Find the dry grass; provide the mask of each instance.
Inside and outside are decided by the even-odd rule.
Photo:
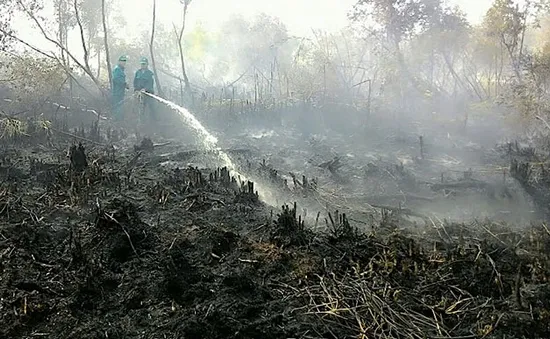
[[[5,117],[0,119],[0,139],[13,139],[28,135],[26,133],[27,128],[26,123],[14,118],[9,117]]]

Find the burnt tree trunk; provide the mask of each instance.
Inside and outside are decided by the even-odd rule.
[[[155,36],[156,18],[156,0],[153,0],[153,11],[152,16],[153,14],[152,23],[152,28],[150,44],[150,51],[152,66],[154,74],[157,91],[159,96],[164,97],[164,96],[157,72],[155,59],[154,52],[154,40]]]
[[[180,57],[180,61],[182,70],[182,75],[186,94],[188,94],[190,89],[190,85],[188,77],[186,72],[184,56],[183,49],[183,34],[185,29],[186,23],[186,18],[188,7],[191,1],[192,0],[183,0],[183,14],[182,25],[179,31],[179,33],[174,24],[174,29],[176,36],[176,40]]]
[[[102,0],[102,20],[104,35],[104,40],[105,54],[108,72],[109,78],[110,87],[112,88],[112,69],[111,65],[109,48],[108,39],[107,18],[106,20],[106,0]]]

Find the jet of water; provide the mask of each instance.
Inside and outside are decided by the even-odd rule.
[[[222,163],[222,166],[226,167],[243,181],[249,180],[242,174],[238,172],[234,163],[231,159],[218,145],[218,139],[214,136],[202,125],[199,120],[185,108],[165,99],[149,93],[144,93],[147,95],[166,105],[167,106],[178,113],[183,123],[195,130],[199,136],[202,143],[207,150],[216,152]],[[275,206],[276,202],[271,197],[267,191],[259,186],[257,181],[255,181],[255,185],[258,190],[259,195],[262,200],[268,204]]]
[[[204,146],[209,150],[215,150],[220,149],[217,147],[218,139],[214,136],[186,109],[172,102],[158,96],[145,92],[145,94],[151,97],[164,104],[173,110],[177,112],[184,123],[195,130],[200,136]],[[229,165],[228,163],[223,165]]]

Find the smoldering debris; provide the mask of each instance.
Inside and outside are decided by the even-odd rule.
[[[547,263],[550,233],[544,226],[535,226],[516,232],[496,223],[485,222],[463,225],[427,219],[430,228],[402,230],[403,216],[415,210],[391,206],[392,196],[371,194],[356,199],[384,201],[389,205],[370,203],[380,209],[382,218],[359,223],[346,210],[311,213],[324,231],[313,232],[299,204],[284,206],[279,213],[259,201],[254,183],[238,181],[228,169],[166,168],[155,160],[164,149],[135,154],[132,149],[108,157],[101,146],[75,147],[86,155],[87,166],[80,166],[77,176],[70,174],[72,168],[84,161],[55,156],[56,150],[45,152],[32,162],[30,175],[2,185],[0,192],[0,253],[2,257],[0,317],[5,325],[0,331],[1,337],[27,337],[39,332],[54,337],[131,336],[135,338],[170,335],[210,338],[307,337],[340,338],[359,335],[377,337],[481,337],[490,338],[515,337],[546,338],[550,331],[544,320],[548,311],[546,281],[550,273]],[[296,185],[282,182],[277,171],[261,160],[257,165],[265,176],[297,197],[317,199],[323,195],[313,179],[295,176]],[[431,202],[434,196],[404,195],[407,201]],[[12,159],[24,155],[24,148],[13,150]],[[438,187],[433,193],[458,187]],[[42,181],[43,172],[55,180]]]

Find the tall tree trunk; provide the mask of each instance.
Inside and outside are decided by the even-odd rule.
[[[97,70],[97,78],[100,79],[101,71],[101,51],[102,50],[98,49],[97,54],[97,65],[98,69]]]
[[[527,2],[526,7],[524,14],[524,19],[523,24],[519,49],[518,64],[518,69],[522,63],[524,46],[525,41],[525,37],[527,25],[528,12],[529,6],[529,2]],[[520,83],[521,82],[522,82],[521,72],[518,70]]]
[[[156,67],[156,65],[154,53],[154,39],[155,35],[156,17],[156,0],[153,0],[153,16],[151,37],[150,44],[150,51],[152,66],[154,73],[155,80],[158,94],[159,96],[164,97],[161,84],[160,83]]]
[[[112,88],[112,70],[110,56],[108,40],[108,31],[107,27],[106,10],[106,0],[102,0],[102,20],[104,35],[104,42],[105,54],[108,72],[109,78],[110,87]]]
[[[184,80],[185,91],[188,92],[190,88],[190,85],[188,77],[186,73],[184,57],[183,52],[182,43],[178,41],[178,45],[180,57],[180,61],[181,63],[183,80]]]
[[[186,18],[188,6],[190,1],[188,0],[184,0],[184,4],[182,24],[181,28],[178,33],[176,29],[175,31],[177,38],[178,50],[179,48],[180,61],[182,69],[182,74],[186,92],[189,93],[190,87],[189,81],[188,77],[186,73],[185,63],[183,51],[183,35],[185,28],[186,22]]]
[[[88,45],[87,45],[84,31],[84,27],[81,20],[79,11],[78,6],[78,0],[74,0],[74,7],[75,15],[80,34],[81,42],[83,48],[84,56],[84,65],[89,69],[91,69],[89,64],[89,60],[90,58]]]
[[[406,63],[405,58],[401,50],[399,41],[395,38],[394,44],[397,60],[400,70],[407,79],[420,94],[425,95],[425,87],[421,84],[419,80],[414,77]],[[440,92],[432,86],[427,84],[434,95]]]
[[[67,44],[67,36],[68,32],[66,24],[66,20],[65,16],[69,9],[65,7],[65,3],[61,1],[57,1],[58,9],[57,7],[59,37],[58,38],[60,45],[61,58],[64,69],[71,73],[69,62],[69,59],[65,53]],[[72,101],[68,104],[72,106],[73,88],[72,77],[70,75],[69,80],[69,89],[70,101]]]
[[[64,33],[63,35],[64,29],[64,21],[63,17],[64,9],[60,6],[62,6],[62,2],[58,2],[57,15],[58,13],[58,31],[59,29],[58,35],[58,39],[63,45],[64,37]],[[61,58],[64,67],[66,68],[67,66],[66,61],[65,52],[63,48],[60,48]]]

